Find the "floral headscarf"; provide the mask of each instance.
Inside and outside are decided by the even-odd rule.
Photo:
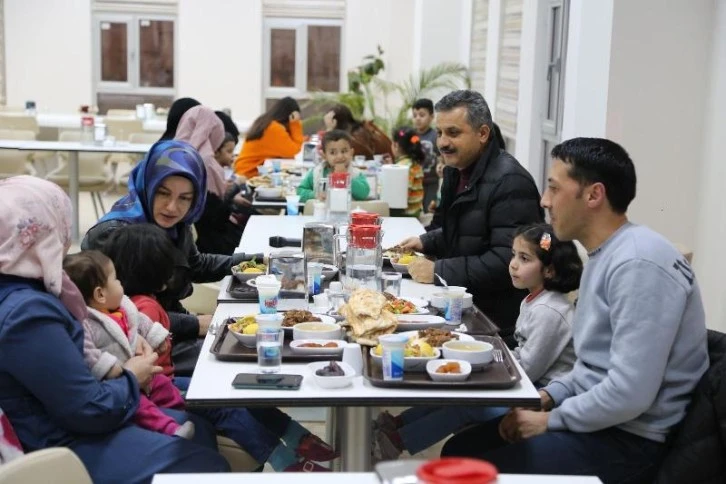
[[[51,182],[33,176],[17,176],[0,181],[0,274],[10,275],[32,279],[42,280],[47,291],[60,298],[63,285],[62,259],[71,242],[71,203],[69,198],[60,187]]]

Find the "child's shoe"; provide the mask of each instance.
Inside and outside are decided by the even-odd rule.
[[[318,437],[310,433],[302,437],[295,451],[297,455],[305,459],[313,461],[324,462],[332,460],[339,457],[339,452],[335,451],[331,446]]]
[[[302,460],[304,461],[297,462],[285,468],[282,472],[331,472],[331,470],[320,465],[310,460]]]

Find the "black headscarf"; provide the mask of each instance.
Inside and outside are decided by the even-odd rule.
[[[215,113],[219,119],[223,122],[225,132],[229,133],[234,136],[235,140],[234,139],[235,145],[238,143],[240,133],[238,128],[231,118],[231,117],[222,111],[215,111]]]
[[[167,126],[166,130],[159,141],[163,140],[174,139],[176,134],[177,129],[183,115],[190,109],[201,104],[200,102],[195,99],[186,97],[188,98],[181,98],[174,101],[169,110],[167,121]]]

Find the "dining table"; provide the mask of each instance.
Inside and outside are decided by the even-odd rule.
[[[257,361],[225,361],[218,359],[212,351],[217,337],[215,329],[221,328],[227,319],[260,312],[258,303],[228,300],[217,305],[211,324],[212,331],[205,338],[186,396],[188,407],[251,407],[255,406],[308,407],[330,407],[328,424],[334,445],[342,455],[336,467],[347,472],[371,471],[372,409],[383,406],[434,406],[441,407],[467,405],[494,406],[511,406],[539,408],[540,397],[536,389],[514,358],[509,357],[521,378],[507,388],[472,389],[468,388],[393,388],[377,386],[362,375],[355,376],[350,387],[339,389],[327,389],[319,387],[306,363],[283,360],[280,373],[302,375],[302,384],[298,390],[256,389],[234,389],[231,383],[238,373],[258,373]],[[304,224],[313,220],[310,216],[254,216],[249,219],[237,251],[269,254],[272,249],[269,244],[269,237],[275,235],[300,238]],[[384,217],[383,222],[383,245],[394,245],[409,236],[420,235],[425,230],[415,217]],[[422,284],[406,279],[401,284],[401,297],[422,297],[438,289],[433,284]],[[481,332],[489,334],[497,329],[493,324],[488,333],[486,328]]]

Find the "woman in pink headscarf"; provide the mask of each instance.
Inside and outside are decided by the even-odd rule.
[[[147,382],[159,368],[154,365],[156,354],[131,358],[125,364],[122,376],[116,379],[99,381],[92,375],[83,358],[84,333],[80,321],[86,317],[85,303],[79,291],[62,270],[62,259],[70,247],[71,206],[69,198],[56,184],[34,177],[20,176],[0,181],[0,406],[12,425],[25,452],[56,446],[66,446],[78,455],[95,482],[150,482],[156,472],[216,472],[228,470],[228,465],[216,451],[213,427],[200,418],[178,411],[167,412],[180,421],[193,420],[198,432],[200,423],[204,429],[190,441],[146,430],[131,424],[139,402],[139,387]],[[139,461],[139,449],[143,449],[143,458]],[[133,458],[137,465],[128,465]]]
[[[223,157],[218,156],[225,142],[225,132],[223,123],[212,109],[204,106],[196,106],[187,111],[181,119],[174,139],[189,143],[197,150],[203,159],[207,175],[207,196],[203,214],[195,224],[197,235],[196,245],[200,252],[218,254],[231,255],[239,244],[246,219],[238,217],[235,212],[235,203],[239,204],[246,203],[239,193],[239,185],[225,180]]]

